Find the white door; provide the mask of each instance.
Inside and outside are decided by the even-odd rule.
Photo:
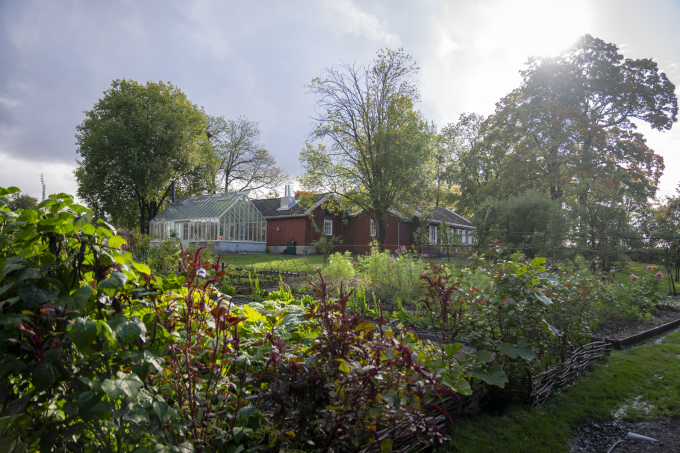
[[[189,234],[189,222],[178,222],[176,224],[178,228],[180,240],[185,246],[189,244],[190,235]]]

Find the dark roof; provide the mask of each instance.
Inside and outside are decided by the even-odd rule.
[[[433,219],[432,223],[438,224],[444,219],[449,225],[453,226],[473,229],[475,228],[471,222],[449,209],[438,207],[434,207],[429,209],[415,211],[414,216],[417,217],[421,217],[424,212],[428,212],[433,215]],[[412,217],[403,214],[391,208],[390,213],[400,218],[400,220],[408,222],[412,220]],[[356,217],[363,213],[364,209],[359,209],[358,211],[350,214],[350,216]]]
[[[300,217],[308,215],[310,211],[315,208],[326,199],[325,195],[310,196],[303,204],[300,199],[296,197],[296,203],[288,209],[284,210],[280,209],[281,203],[281,198],[263,199],[251,200],[256,207],[265,218],[266,219],[285,217]],[[311,208],[309,202],[313,203]]]
[[[440,207],[434,207],[426,211],[430,212],[433,216],[434,223],[441,223],[442,220],[446,221],[448,224],[458,226],[466,227],[470,228],[474,228],[471,222],[452,211],[448,209]]]

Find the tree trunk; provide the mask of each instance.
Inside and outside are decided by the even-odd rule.
[[[375,215],[376,213],[377,225],[377,238],[380,250],[383,251],[386,238],[386,220],[387,216],[386,213],[378,212],[376,209]]]
[[[147,236],[149,232],[148,229],[148,225],[146,221],[145,220],[145,204],[144,200],[140,200],[140,230],[141,234],[147,234]]]

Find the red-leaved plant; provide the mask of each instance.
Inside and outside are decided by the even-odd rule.
[[[274,409],[279,429],[294,430],[297,441],[311,440],[321,442],[323,451],[334,450],[341,446],[357,446],[376,441],[384,447],[391,443],[391,439],[379,439],[378,432],[383,428],[399,426],[399,435],[416,437],[438,448],[445,438],[445,433],[435,422],[435,416],[449,415],[432,401],[445,393],[455,393],[440,386],[435,372],[424,366],[425,358],[410,347],[416,341],[412,335],[389,328],[383,317],[371,323],[346,307],[350,293],[345,292],[341,286],[337,299],[330,298],[331,292],[320,274],[320,284],[314,288],[319,300],[310,307],[306,318],[316,320],[320,331],[312,345],[304,354],[290,354],[283,341],[272,338],[273,346],[272,355],[267,364],[270,382],[268,388],[260,397],[265,407]]]

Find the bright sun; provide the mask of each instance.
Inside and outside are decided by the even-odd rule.
[[[581,36],[588,32],[591,28],[591,20],[592,16],[586,4],[578,0],[556,2],[547,0],[526,0],[522,1],[501,2],[486,8],[487,16],[483,22],[485,31],[484,45],[492,49],[502,49],[523,54],[527,57],[531,55],[541,56],[555,55],[571,46]]]

